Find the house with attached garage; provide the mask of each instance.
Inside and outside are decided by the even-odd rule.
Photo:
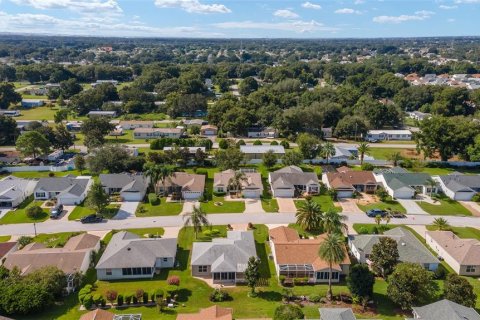
[[[296,166],[288,166],[276,171],[269,173],[269,177],[268,180],[272,190],[274,197],[287,198],[292,198],[304,194],[317,194],[320,189],[319,181],[317,175],[313,172],[303,172],[302,169]]]
[[[213,280],[213,283],[229,283],[234,284],[245,281],[244,273],[247,267],[249,258],[257,256],[254,238],[252,231],[227,231],[227,238],[215,238],[210,242],[194,242],[192,249],[191,266],[192,276],[202,278]]]
[[[401,227],[398,227],[387,231],[382,234],[372,234],[350,235],[348,237],[348,244],[351,252],[358,262],[370,264],[371,261],[369,259],[374,245],[379,243],[381,238],[387,237],[396,241],[400,262],[408,262],[420,264],[426,269],[432,271],[436,270],[440,262],[409,230]]]
[[[432,193],[436,193],[439,187],[431,185],[432,180],[431,176],[425,173],[417,173],[409,172],[402,168],[393,168],[391,169],[386,169],[374,170],[374,173],[376,181],[382,184],[385,189],[391,197],[401,199],[410,199],[414,198],[416,194],[421,194],[428,195]]]
[[[56,199],[58,204],[69,205],[78,205],[84,201],[93,183],[92,177],[88,176],[79,176],[77,177],[69,175],[64,177],[46,178],[41,178],[38,182],[34,190],[34,196],[35,200],[52,200]]]
[[[187,200],[194,200],[199,199],[203,195],[205,187],[205,175],[197,174],[191,174],[183,172],[175,172],[172,176],[166,179],[164,183],[161,181],[158,182],[158,188],[161,193],[165,193],[171,195],[175,198],[181,198]]]
[[[454,173],[447,175],[442,175],[433,178],[438,182],[439,187],[445,195],[454,200],[466,201],[470,201],[474,195],[480,192],[480,175],[467,175],[459,173]]]
[[[164,137],[173,138],[181,138],[184,132],[184,128],[138,128],[134,129],[133,135],[135,139],[155,139]]]
[[[258,198],[262,195],[263,191],[263,186],[261,176],[261,174],[256,172],[244,172],[244,178],[241,182],[241,186],[240,190],[235,189],[231,189],[230,184],[231,179],[235,176],[236,172],[233,170],[227,170],[222,172],[214,174],[213,191],[219,193],[225,193],[236,194],[240,193],[246,198]]]
[[[279,145],[240,145],[240,150],[245,156],[245,162],[250,163],[258,163],[262,162],[262,158],[265,153],[272,151],[277,157],[279,159],[285,155],[285,150],[283,146]]]
[[[174,267],[177,248],[177,238],[143,238],[135,234],[125,231],[121,231],[114,234],[97,264],[95,268],[97,273],[97,279],[102,280],[135,279],[144,278],[151,278],[162,269]]]
[[[202,125],[200,129],[200,134],[203,136],[214,136],[218,134],[218,127],[213,125]]]
[[[125,201],[142,201],[144,198],[148,187],[149,181],[145,176],[141,174],[136,174],[120,173],[118,174],[100,174],[99,177],[101,183],[106,193],[110,195],[113,194],[120,194],[120,197]]]
[[[409,130],[369,130],[366,135],[365,140],[369,141],[390,140],[400,140],[407,141],[412,140],[412,132]]]
[[[290,280],[297,278],[308,278],[308,283],[325,283],[329,281],[330,270],[328,262],[319,257],[318,252],[321,245],[325,239],[326,235],[321,235],[313,239],[301,239],[295,229],[282,226],[269,230],[269,242],[275,264],[276,271],[278,276],[283,276]],[[350,260],[345,248],[345,259],[340,263],[332,265],[332,282],[339,282],[341,277],[348,275],[350,267]]]
[[[412,310],[413,318],[407,319],[405,320],[480,320],[480,316],[474,308],[466,307],[446,299],[444,299],[422,307],[413,307]]]
[[[355,192],[373,193],[377,190],[378,184],[372,172],[370,171],[355,171],[347,167],[339,167],[336,172],[330,172],[322,174],[322,181],[327,187],[336,191],[339,198],[347,198],[352,197]]]
[[[37,180],[19,178],[12,176],[8,176],[0,180],[0,208],[14,208],[21,204],[26,198],[32,195],[36,185],[37,185]]]

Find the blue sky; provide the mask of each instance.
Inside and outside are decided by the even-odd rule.
[[[244,0],[47,0],[0,0],[0,32],[76,35],[138,37],[217,37],[254,38],[259,37],[276,38],[280,37],[299,38],[397,37],[479,35],[480,25],[480,0],[399,0],[395,1],[383,0],[354,0],[304,1],[274,0],[266,1]]]

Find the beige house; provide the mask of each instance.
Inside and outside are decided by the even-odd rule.
[[[473,239],[464,239],[460,238],[450,231],[426,231],[426,242],[439,256],[443,258],[445,262],[449,264],[451,268],[460,275],[471,276],[480,276],[480,241]]]
[[[175,172],[172,176],[166,179],[164,184],[161,181],[157,184],[161,193],[171,194],[178,197],[180,194],[183,199],[188,200],[192,200],[199,199],[203,195],[205,187],[205,175],[195,174],[191,174],[183,172]],[[165,190],[164,189],[164,185],[165,183]]]
[[[155,139],[164,137],[173,138],[179,138],[183,135],[184,131],[184,129],[180,128],[135,128],[133,134],[135,139]]]
[[[213,125],[202,125],[200,129],[200,134],[203,136],[212,136],[217,135],[218,131],[218,127]]]
[[[246,198],[259,198],[262,194],[263,190],[263,186],[260,173],[254,172],[245,172],[244,177],[245,179],[241,181],[241,190],[233,190],[229,188],[229,181],[233,178],[235,174],[235,170],[227,170],[222,172],[214,174],[213,192],[222,193],[233,193],[235,194],[241,192],[242,196]]]

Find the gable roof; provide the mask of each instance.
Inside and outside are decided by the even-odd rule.
[[[426,235],[428,235],[434,240],[450,255],[461,265],[480,265],[480,241],[473,239],[464,239],[460,238],[450,231],[427,231]]]
[[[96,269],[115,268],[144,267],[153,266],[157,258],[167,258],[176,256],[177,246],[177,238],[142,238],[135,234],[125,231],[120,231],[113,236],[96,266]]]
[[[17,242],[2,242],[4,243],[0,243],[0,259],[2,258],[12,250],[17,244]]]
[[[205,188],[205,175],[197,174],[193,174],[182,172],[175,172],[172,177],[166,179],[165,183],[165,187],[181,187],[181,191],[203,192]],[[159,185],[163,185],[161,181],[159,181]]]
[[[416,237],[408,230],[402,227],[397,227],[387,231],[382,235],[353,235],[349,236],[349,241],[359,250],[367,254],[371,253],[374,245],[380,242],[380,238],[389,237],[396,241],[399,255],[399,260],[403,262],[408,262],[424,264],[425,263],[439,263],[439,261]]]
[[[299,167],[295,166],[288,166],[274,172],[268,173],[270,178],[273,189],[282,188],[294,188],[295,185],[300,185],[319,184],[317,175],[313,172],[303,172]]]
[[[320,315],[320,320],[356,320],[356,318],[354,314],[353,313],[352,309],[348,308],[321,308],[319,309]]]
[[[67,194],[78,196],[82,195],[86,188],[91,178],[89,177],[81,177],[67,176],[65,177],[41,178],[37,184],[34,191],[36,192],[40,191],[51,192],[60,192],[59,196]]]
[[[142,193],[146,191],[148,184],[148,180],[144,175],[140,174],[135,175],[124,173],[119,174],[100,174],[99,176],[102,186],[110,188],[121,188],[121,192],[137,192]]]
[[[99,308],[89,312],[82,315],[79,320],[113,320],[115,315],[112,313],[108,311]]]
[[[387,173],[383,173],[383,176],[388,186],[394,190],[405,188],[411,188],[410,186],[426,185],[428,180],[431,179],[430,175],[423,173],[419,173],[405,172],[401,173],[393,172],[389,172]]]
[[[448,189],[455,192],[476,192],[475,190],[480,189],[480,175],[468,175],[457,173],[453,174],[439,176],[439,178]]]
[[[412,307],[413,311],[418,317],[415,319],[422,320],[480,320],[480,315],[473,308],[469,308],[448,300],[444,299],[434,303],[420,307]]]
[[[253,190],[263,190],[263,186],[260,173],[254,172],[244,172],[245,180],[241,181],[242,189]],[[229,181],[235,174],[235,170],[226,170],[219,173],[214,173],[214,181],[212,185],[217,186],[221,185],[226,186],[228,185]]]
[[[176,319],[179,320],[233,320],[233,310],[230,308],[225,308],[215,305],[209,308],[201,309],[197,314],[178,314]]]
[[[251,231],[227,231],[227,238],[215,238],[210,242],[193,242],[191,265],[211,265],[211,272],[244,272],[247,266],[249,257],[257,256],[253,234]]]
[[[285,150],[283,146],[279,145],[241,145],[239,150],[243,153],[250,154],[260,154],[266,153],[271,150],[276,154],[285,154]]]
[[[12,176],[8,176],[0,180],[0,200],[14,200],[21,197],[25,194],[25,190],[31,185],[37,183],[37,181],[28,179],[19,178]]]
[[[325,174],[332,188],[347,188],[354,189],[354,185],[365,185],[367,184],[376,185],[377,183],[373,174],[371,171],[347,171],[346,170],[339,172],[331,172]]]

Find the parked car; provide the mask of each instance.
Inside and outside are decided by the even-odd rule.
[[[406,218],[406,215],[405,214],[400,212],[394,211],[395,212],[391,212],[390,215],[391,217],[396,218]]]
[[[100,215],[96,214],[93,214],[85,216],[80,220],[82,224],[93,223],[98,223],[103,221],[103,217]]]
[[[380,216],[383,218],[384,217],[388,214],[387,213],[385,210],[377,209],[370,209],[372,210],[368,210],[366,213],[368,217],[372,217],[373,218],[379,215]]]
[[[56,219],[60,217],[63,212],[64,206],[60,204],[58,204],[50,210],[50,218],[52,219]]]

